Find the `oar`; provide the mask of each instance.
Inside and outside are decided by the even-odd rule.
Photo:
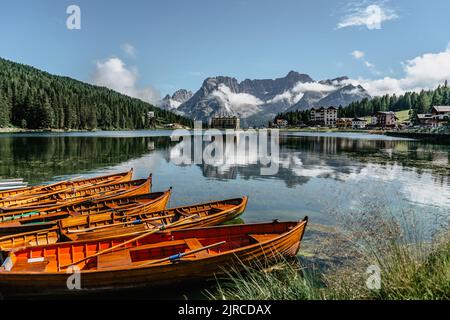
[[[106,228],[108,228],[120,225],[133,224],[139,224],[144,222],[160,220],[161,219],[168,218],[176,216],[172,214],[173,215],[167,215],[158,217],[154,217],[146,219],[139,219],[132,221],[123,222],[106,225],[99,226],[90,228],[74,230],[67,230],[67,233],[79,233],[91,231]]]
[[[167,261],[175,261],[187,256],[203,251],[216,247],[220,246],[226,243],[226,241],[222,241],[222,242],[217,243],[200,248],[184,253],[181,253],[167,257],[162,259],[156,260],[139,265],[139,267],[155,264],[161,263]]]
[[[169,227],[172,227],[186,220],[191,219],[197,216],[197,215],[189,217],[188,217],[184,219],[181,219],[173,223],[165,225],[138,236],[132,239],[126,241],[122,243],[104,250],[96,253],[92,255],[71,263],[67,265],[61,266],[59,267],[62,268],[66,268],[70,266],[76,265],[80,263],[90,259],[101,255],[119,248],[143,238],[163,230]]]
[[[39,211],[34,211],[30,212],[24,213],[8,216],[0,216],[0,222],[4,222],[14,220],[26,218],[31,216],[36,215],[40,213]]]

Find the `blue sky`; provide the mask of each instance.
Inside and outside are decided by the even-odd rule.
[[[446,66],[450,39],[450,0],[415,1],[407,0],[390,1],[318,0],[305,1],[295,0],[167,0],[163,1],[49,0],[15,0],[2,3],[0,14],[0,56],[18,62],[28,64],[55,74],[66,75],[87,82],[110,81],[110,75],[98,74],[114,67],[125,73],[124,82],[131,86],[131,95],[144,95],[152,90],[163,95],[180,88],[197,90],[206,76],[229,75],[242,80],[246,78],[273,78],[283,76],[291,70],[307,73],[316,80],[346,75],[378,90],[387,84],[392,91],[414,88],[423,82],[441,80],[447,74],[439,74],[431,80],[408,79],[432,63],[435,68]],[[66,8],[73,3],[81,8],[81,30],[69,30],[66,26],[67,17]],[[409,60],[420,59],[421,66],[413,65],[414,70],[405,70]],[[386,78],[393,81],[376,82]]]

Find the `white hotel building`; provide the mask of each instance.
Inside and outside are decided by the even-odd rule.
[[[313,107],[310,111],[311,113],[311,121],[312,121],[318,124],[323,125],[330,127],[335,127],[338,116],[338,109],[334,107],[330,107],[326,108],[322,107],[317,109]]]

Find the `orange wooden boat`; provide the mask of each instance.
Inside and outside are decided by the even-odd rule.
[[[171,190],[164,192],[150,193],[133,196],[124,196],[115,198],[101,199],[93,201],[85,201],[77,204],[24,213],[16,214],[6,214],[0,215],[0,220],[4,219],[0,224],[0,235],[8,235],[46,229],[57,225],[58,221],[69,217],[78,217],[80,221],[86,216],[96,215],[105,213],[117,220],[124,219],[129,215],[135,215],[141,212],[148,212],[161,211],[165,209],[170,197]],[[91,224],[91,218],[85,218],[87,224]]]
[[[126,172],[102,176],[84,179],[60,181],[52,184],[28,187],[9,190],[0,191],[0,200],[23,198],[28,198],[40,195],[44,195],[48,193],[52,193],[57,191],[61,192],[66,190],[70,190],[90,186],[123,182],[127,182],[131,180],[133,173],[132,168],[130,171]]]
[[[173,285],[182,282],[203,279],[212,279],[216,276],[224,273],[231,266],[238,268],[259,261],[269,261],[279,256],[296,256],[308,221],[306,217],[303,221],[282,223],[275,221],[271,223],[223,226],[181,230],[144,235],[139,237],[116,238],[112,240],[54,244],[46,246],[31,247],[9,253],[0,269],[0,287],[4,296],[26,294],[73,294],[101,290],[113,290],[146,286]],[[75,279],[79,280],[80,289],[75,288]]]
[[[141,234],[159,226],[163,223],[170,229],[180,230],[194,227],[218,225],[222,223],[235,218],[244,212],[247,204],[248,197],[211,202],[176,208],[155,210],[155,206],[149,206],[143,207],[139,205],[131,208],[130,204],[120,207],[114,207],[115,211],[105,210],[108,212],[72,217],[61,220],[51,228],[35,231],[16,234],[0,237],[0,251],[7,251],[17,248],[30,246],[45,245],[67,241],[97,240]],[[199,217],[173,226],[174,222],[189,216],[197,216]],[[133,197],[138,204],[145,199],[146,195]]]
[[[20,199],[0,200],[0,221],[1,223],[3,214],[22,213],[38,210],[43,208],[47,208],[73,204],[82,202],[87,200],[104,199],[116,197],[137,195],[150,192],[152,178],[150,174],[149,178],[118,183],[87,187],[75,190],[51,193],[30,198]]]

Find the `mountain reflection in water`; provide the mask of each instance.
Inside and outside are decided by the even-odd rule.
[[[142,132],[23,135],[5,135],[0,138],[0,177],[21,177],[33,184],[53,181],[70,177],[104,174],[133,167],[137,178],[146,177],[150,171],[154,173],[154,190],[164,190],[170,186],[175,187],[170,206],[246,195],[250,197],[248,208],[243,217],[246,222],[262,221],[274,218],[285,219],[298,219],[307,214],[317,223],[332,224],[335,218],[333,211],[352,212],[369,202],[381,203],[392,211],[405,210],[419,213],[421,217],[435,220],[441,223],[448,222],[450,207],[450,146],[435,145],[416,141],[391,139],[383,136],[351,135],[284,134],[280,136],[279,171],[273,175],[261,175],[261,166],[257,151],[248,147],[245,152],[234,152],[236,142],[223,142],[224,162],[175,165],[175,161],[184,142],[172,142],[168,136],[170,132]]]

